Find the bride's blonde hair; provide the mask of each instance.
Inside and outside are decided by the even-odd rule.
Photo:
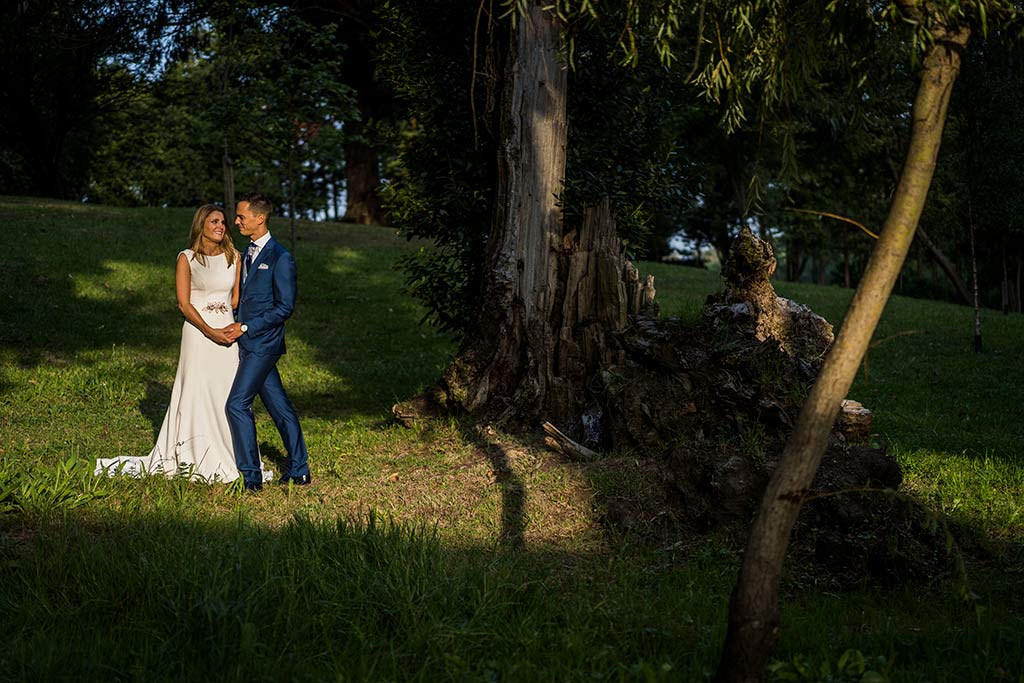
[[[231,230],[226,221],[226,212],[219,206],[212,204],[207,204],[199,207],[194,215],[189,234],[189,247],[194,253],[193,258],[199,261],[202,265],[206,265],[205,257],[200,250],[204,226],[207,219],[212,213],[219,212],[225,217],[225,230],[223,238],[220,244],[229,267],[237,261],[238,253],[233,242]]]

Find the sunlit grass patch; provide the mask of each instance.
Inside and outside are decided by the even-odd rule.
[[[70,276],[74,285],[73,296],[77,299],[83,299],[82,305],[88,305],[87,301],[120,301],[144,288],[166,288],[170,283],[171,291],[161,300],[153,300],[153,304],[161,303],[161,308],[166,308],[166,299],[174,300],[173,283],[173,270],[166,266],[160,267],[154,265],[144,266],[134,262],[112,261],[105,261],[100,264],[103,272],[74,274]]]
[[[909,451],[898,450],[894,453],[903,467],[908,486],[923,498],[932,500],[947,515],[961,523],[984,529],[985,536],[994,541],[1017,543],[1024,549],[1024,489],[1024,470],[1018,463],[989,455],[977,457],[965,453],[951,454],[922,449]]]

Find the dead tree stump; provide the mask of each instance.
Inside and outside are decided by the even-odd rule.
[[[653,277],[643,278],[625,258],[607,202],[588,210],[580,227],[567,233],[554,248],[557,253],[553,279],[546,290],[551,308],[549,332],[542,335],[551,352],[543,358],[534,353],[531,363],[545,389],[536,402],[522,402],[522,385],[500,403],[504,427],[534,428],[543,422],[550,443],[566,457],[591,463],[599,452],[631,452],[653,464],[677,508],[675,516],[698,530],[750,517],[834,337],[831,324],[805,306],[776,295],[770,279],[777,265],[770,247],[745,228],[737,238],[723,272],[724,291],[710,297],[697,326],[656,317]],[[852,488],[899,486],[899,466],[881,450],[865,445],[871,435],[871,412],[854,401],[846,401],[813,492]],[[441,406],[468,405],[451,399],[451,391],[442,384],[432,393],[394,407],[396,417],[406,423]],[[829,495],[815,509],[819,520],[841,520],[847,525],[873,509],[872,504]],[[492,383],[484,387],[490,396],[500,395],[501,387]],[[496,418],[484,408],[477,414],[486,421]]]

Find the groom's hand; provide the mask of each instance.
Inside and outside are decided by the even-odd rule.
[[[228,339],[228,343],[234,342],[242,333],[240,324],[236,322],[229,325],[219,330],[224,333]]]
[[[235,337],[232,337],[229,333],[231,326],[226,326],[228,327],[217,329],[212,329],[210,333],[210,338],[218,344],[229,345],[234,341]]]

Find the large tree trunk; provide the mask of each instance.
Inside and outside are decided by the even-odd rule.
[[[501,97],[501,143],[498,149],[496,207],[488,248],[488,270],[484,292],[474,327],[442,381],[447,400],[471,412],[485,410],[499,417],[509,409],[542,414],[554,372],[556,337],[552,314],[565,289],[559,287],[559,256],[563,241],[561,212],[558,201],[564,178],[566,158],[566,106],[567,72],[560,60],[561,30],[554,13],[542,11],[540,4],[531,2],[512,35]]]
[[[386,224],[387,218],[377,192],[380,182],[379,156],[372,137],[367,140],[368,124],[391,117],[396,103],[392,92],[376,78],[377,42],[375,35],[380,26],[376,12],[377,0],[326,0],[326,2],[300,2],[291,4],[302,8],[303,15],[318,26],[335,25],[337,42],[346,47],[340,70],[341,80],[355,92],[359,118],[345,122],[344,167],[343,177],[346,196],[346,208],[344,216],[339,218],[338,209],[334,209],[334,219],[364,224]],[[338,195],[340,178],[334,178],[335,203]]]
[[[348,123],[347,140],[345,144],[345,169],[346,211],[343,221],[364,224],[385,224],[386,220],[377,191],[380,182],[378,169],[379,161],[376,150],[364,141],[365,128],[363,123]],[[361,112],[361,116],[368,116],[367,112]]]
[[[353,16],[345,24],[349,42],[343,73],[346,83],[355,89],[359,120],[346,122],[345,163],[344,175],[346,194],[346,211],[343,221],[364,224],[386,224],[386,216],[377,192],[380,182],[378,153],[367,138],[369,123],[377,119],[389,106],[390,95],[383,92],[379,83],[375,80],[374,47],[370,34],[375,21],[373,17],[373,1],[358,0],[350,3],[341,2]]]
[[[924,50],[920,85],[914,104],[910,143],[905,164],[883,229],[835,342],[804,405],[780,461],[769,482],[750,532],[740,573],[730,604],[728,630],[716,677],[717,682],[754,682],[763,680],[765,666],[778,637],[780,624],[778,595],[783,563],[792,528],[817,470],[842,401],[850,387],[909,250],[934,171],[951,91],[959,70],[961,55],[970,35],[969,27],[933,28],[934,42]]]
[[[567,71],[561,60],[561,29],[556,15],[531,0],[511,33],[507,53],[503,56],[500,82],[495,207],[488,245],[480,305],[454,362],[448,367],[437,386],[424,395],[394,407],[395,417],[404,422],[438,408],[468,413],[514,428],[535,428],[547,420],[572,437],[596,443],[603,440],[600,402],[587,387],[601,369],[619,362],[624,351],[612,338],[628,325],[628,314],[653,308],[653,277],[643,280],[624,256],[607,200],[586,211],[582,223],[568,230],[563,224],[559,198],[564,183],[567,130],[566,111]]]

